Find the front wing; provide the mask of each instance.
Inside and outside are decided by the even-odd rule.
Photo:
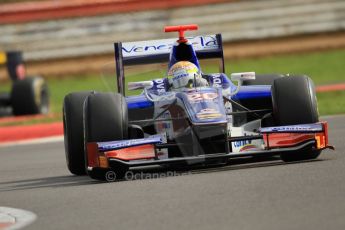
[[[286,126],[268,127],[259,129],[258,135],[237,137],[229,137],[228,142],[243,140],[263,139],[264,143],[263,149],[257,150],[251,150],[239,153],[231,152],[207,154],[194,156],[178,157],[161,159],[159,150],[174,144],[163,143],[163,139],[160,135],[156,135],[146,138],[106,142],[97,142],[87,143],[87,164],[89,172],[95,168],[111,169],[120,165],[128,167],[135,167],[151,165],[168,165],[188,163],[188,164],[199,163],[206,163],[211,161],[261,155],[278,155],[287,152],[295,152],[310,147],[316,150],[322,150],[328,148],[334,149],[328,142],[328,127],[327,122],[319,122],[321,123]]]

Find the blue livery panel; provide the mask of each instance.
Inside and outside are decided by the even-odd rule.
[[[221,91],[215,88],[202,88],[200,89],[193,89],[176,94],[176,97],[180,98],[183,102],[191,120],[194,123],[223,123],[227,122],[223,99]]]

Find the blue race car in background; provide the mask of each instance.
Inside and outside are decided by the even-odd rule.
[[[193,165],[197,164],[226,163],[232,158],[265,155],[280,155],[283,161],[297,161],[317,158],[323,149],[332,148],[328,143],[328,128],[326,122],[319,122],[316,96],[312,80],[304,75],[296,76],[279,74],[257,75],[253,72],[233,73],[229,79],[225,74],[221,34],[184,38],[184,31],[197,29],[197,25],[167,26],[165,32],[179,32],[178,40],[166,39],[140,42],[114,43],[118,93],[78,92],[67,95],[64,100],[63,112],[65,147],[67,165],[71,173],[78,175],[88,174],[91,178],[105,180],[108,172],[112,172],[118,178],[123,178],[131,168],[152,165]],[[147,81],[127,82],[128,90],[142,90],[137,96],[125,96],[126,88],[124,66],[163,63],[168,63],[168,73],[160,78]],[[209,74],[201,72],[200,59],[220,59],[220,73]]]

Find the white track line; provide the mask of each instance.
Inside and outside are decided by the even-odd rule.
[[[20,229],[30,224],[36,220],[37,218],[36,214],[33,213],[25,210],[12,208],[8,207],[1,207],[0,205],[0,229],[3,230],[15,230]],[[1,225],[3,225],[6,227],[1,227]]]

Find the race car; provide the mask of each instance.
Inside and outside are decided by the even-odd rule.
[[[0,52],[0,65],[6,64],[7,72],[12,84],[11,91],[9,92],[0,92],[0,116],[8,116],[13,115],[17,116],[22,115],[45,114],[49,113],[49,90],[46,81],[40,76],[27,76],[26,73],[25,63],[24,62],[22,52],[18,51],[8,51],[6,52]]]
[[[65,150],[68,168],[72,174],[81,175],[87,173],[92,179],[109,180],[107,176],[111,173],[112,179],[121,179],[133,168],[151,165],[171,166],[176,165],[187,167],[191,165],[226,164],[233,158],[279,155],[284,162],[316,159],[325,148],[332,148],[328,142],[328,129],[327,122],[319,122],[317,103],[313,81],[306,75],[292,75],[274,74],[258,75],[253,72],[233,73],[229,79],[225,72],[221,34],[185,38],[184,32],[188,30],[197,30],[198,25],[165,26],[165,32],[179,32],[179,39],[167,39],[138,42],[114,43],[117,80],[117,93],[83,92],[70,93],[64,98],[63,114]],[[130,82],[126,83],[124,67],[166,62],[168,67],[163,75],[152,80]],[[220,73],[203,73],[199,60],[210,59],[220,59]],[[124,94],[132,90],[141,92],[137,95],[128,96]]]

